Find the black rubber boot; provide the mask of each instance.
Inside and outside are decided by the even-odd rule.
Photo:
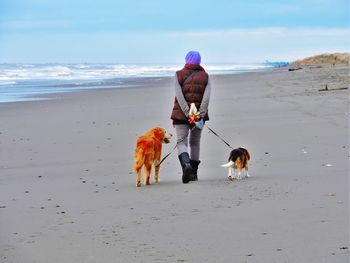
[[[182,178],[182,182],[185,184],[191,181],[193,181],[194,177],[192,170],[192,168],[190,162],[189,156],[187,152],[184,152],[179,155],[179,159],[182,169],[183,173]]]
[[[193,174],[193,178],[194,180],[192,181],[198,181],[198,174],[197,174],[199,163],[200,165],[200,161],[192,160],[190,160],[191,167],[192,167]]]

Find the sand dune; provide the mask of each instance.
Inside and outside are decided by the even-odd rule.
[[[300,65],[309,65],[328,64],[349,64],[350,53],[325,53],[323,54],[317,55],[294,61],[293,64]]]

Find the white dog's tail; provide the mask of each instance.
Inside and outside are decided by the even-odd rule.
[[[228,167],[233,166],[234,162],[232,160],[227,163],[220,166],[222,167]]]

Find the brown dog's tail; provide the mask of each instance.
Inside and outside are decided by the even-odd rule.
[[[142,167],[144,163],[145,156],[144,153],[144,149],[141,147],[137,147],[135,151],[135,161],[134,166],[133,168],[135,172],[138,172]]]

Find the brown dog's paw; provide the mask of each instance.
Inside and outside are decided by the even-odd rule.
[[[136,186],[139,187],[141,187],[141,182],[137,182]]]

